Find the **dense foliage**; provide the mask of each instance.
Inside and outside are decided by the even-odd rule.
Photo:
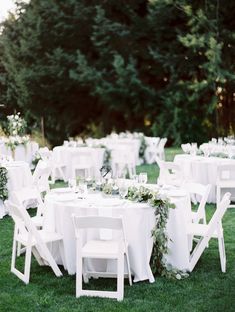
[[[235,101],[234,93],[235,79],[234,21],[235,2],[226,0],[222,1],[150,0],[110,1],[84,0],[33,0],[28,4],[18,4],[18,17],[10,16],[4,23],[3,33],[0,37],[0,101],[7,105],[6,111],[16,107],[26,114],[29,125],[39,124],[43,116],[47,136],[53,143],[60,142],[65,136],[92,132],[101,135],[112,130],[142,130],[147,134],[167,136],[170,143],[178,144],[185,141],[196,141],[201,142],[212,136],[234,133]]]
[[[7,169],[4,167],[0,167],[0,200],[2,201],[6,201],[4,200],[8,199],[8,191],[7,184],[8,180],[7,173]]]

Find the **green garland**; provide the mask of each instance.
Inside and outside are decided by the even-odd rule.
[[[174,204],[170,202],[168,198],[163,199],[159,197],[159,194],[147,188],[142,186],[139,188],[133,186],[128,188],[127,199],[137,202],[147,203],[154,208],[154,212],[156,221],[154,229],[152,231],[153,243],[153,247],[150,264],[153,274],[159,273],[162,276],[169,278],[176,279],[180,279],[188,277],[189,275],[186,271],[182,271],[177,269],[173,267],[169,264],[165,262],[164,257],[168,252],[168,236],[166,232],[166,227],[169,215],[169,210],[175,208]],[[106,194],[114,194],[113,185],[106,183],[101,186],[101,190]]]
[[[128,192],[127,199],[134,201],[148,203],[154,208],[154,212],[156,220],[155,226],[152,231],[153,243],[153,247],[150,264],[153,274],[159,273],[161,275],[169,278],[180,279],[187,277],[189,275],[185,271],[181,271],[172,267],[164,261],[164,257],[168,252],[168,237],[166,231],[166,227],[168,219],[169,213],[169,209],[174,209],[175,205],[170,202],[167,198],[164,199],[160,198],[158,193],[150,190],[150,189],[141,186],[140,188],[132,187],[128,187]]]
[[[4,200],[8,199],[8,193],[7,184],[8,180],[7,175],[7,169],[4,167],[0,167],[0,198],[2,201],[6,201]]]

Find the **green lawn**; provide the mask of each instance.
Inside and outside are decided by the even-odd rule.
[[[169,312],[174,311],[190,311],[194,312],[205,311],[219,311],[235,311],[235,231],[234,227],[235,221],[235,209],[230,209],[225,215],[223,225],[224,223],[225,244],[227,256],[227,273],[223,274],[220,269],[218,249],[216,241],[211,241],[210,246],[204,253],[194,270],[187,279],[180,281],[173,281],[157,276],[155,283],[142,282],[135,284],[131,287],[125,281],[125,297],[123,302],[119,303],[112,299],[92,298],[75,299],[75,276],[70,276],[63,270],[64,276],[60,278],[55,277],[52,271],[47,267],[40,267],[33,259],[31,269],[31,277],[30,284],[26,286],[16,277],[10,273],[10,264],[13,229],[13,223],[10,217],[6,217],[0,221],[0,312],[8,312],[17,311],[22,312],[27,311],[82,311],[86,312],[93,311],[102,311],[106,312],[115,311],[165,311]],[[116,280],[100,279],[90,282],[90,287],[94,287],[98,289],[111,289],[115,283]],[[155,165],[149,166],[142,166],[137,169],[140,171],[148,171],[150,182],[156,181],[158,171]],[[214,211],[214,205],[207,205],[207,212],[208,220]],[[173,155],[172,148],[167,152],[167,158]],[[23,262],[22,256],[19,264]]]

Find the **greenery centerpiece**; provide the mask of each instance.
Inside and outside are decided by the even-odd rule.
[[[7,175],[7,170],[6,168],[1,166],[0,169],[0,200],[5,201],[7,198],[8,200],[8,193],[7,184],[8,180]]]
[[[155,225],[152,231],[153,243],[153,247],[150,264],[153,274],[159,273],[162,276],[175,279],[180,279],[188,277],[188,273],[186,271],[182,271],[175,268],[166,262],[165,256],[168,252],[168,242],[169,238],[167,234],[166,228],[168,220],[169,214],[170,209],[174,209],[175,205],[165,196],[163,196],[157,192],[142,186],[138,187],[134,186],[129,186],[126,198],[132,201],[149,204],[154,210],[155,218]],[[114,180],[110,179],[108,180],[104,180],[100,188],[106,195],[113,195],[117,193],[116,184]]]

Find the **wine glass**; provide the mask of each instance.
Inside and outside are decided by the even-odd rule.
[[[79,187],[79,192],[81,196],[81,198],[85,199],[87,197],[88,193],[87,184],[82,182],[78,184],[80,185],[79,186],[78,189]]]
[[[119,193],[122,199],[124,199],[128,193],[128,188],[126,184],[124,183],[122,183],[119,187]]]
[[[136,173],[136,175],[134,175],[133,174],[132,179],[134,183],[138,183],[139,181],[139,177]]]
[[[139,183],[144,184],[146,184],[148,179],[147,174],[146,172],[143,172],[139,174]]]
[[[68,181],[68,185],[74,192],[76,188],[76,179],[69,179]]]

